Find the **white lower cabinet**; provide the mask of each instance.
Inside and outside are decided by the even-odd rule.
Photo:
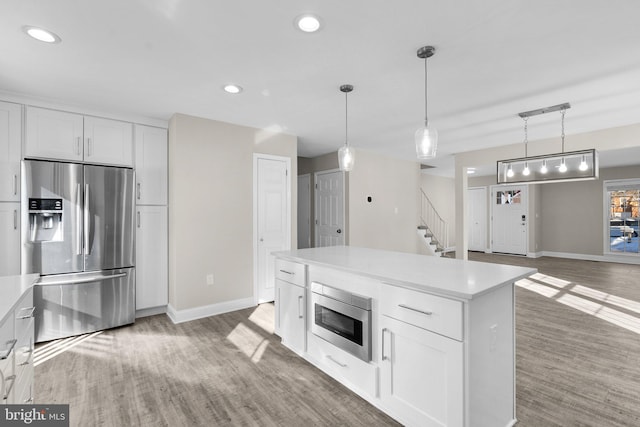
[[[168,235],[168,231],[167,206],[137,206],[136,211],[136,310],[148,309],[168,305]]]
[[[33,402],[33,393],[34,371],[33,362],[34,340],[34,321],[33,314],[35,309],[33,303],[33,290],[29,289],[20,300],[16,307],[0,325],[0,404],[24,404]]]
[[[0,202],[0,276],[20,275],[20,242],[20,202]]]
[[[377,368],[375,364],[365,362],[322,339],[310,333],[308,337],[308,353],[312,358],[315,364],[343,384],[368,399],[372,399],[376,397],[377,393]]]
[[[380,395],[383,406],[400,421],[409,426],[463,426],[464,403],[463,392],[463,343],[383,315],[380,319],[381,334]]]
[[[297,353],[302,354],[306,349],[306,325],[305,306],[306,302],[305,293],[305,288],[276,278],[277,297],[276,306],[277,306],[279,325],[279,332],[283,344]]]

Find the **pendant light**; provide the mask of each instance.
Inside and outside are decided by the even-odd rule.
[[[417,50],[417,54],[418,58],[424,59],[425,65],[425,119],[424,126],[418,129],[415,133],[415,139],[417,158],[420,159],[430,159],[436,157],[437,142],[438,136],[437,131],[434,127],[429,127],[428,121],[427,108],[427,59],[435,54],[435,48],[432,46],[424,46]]]
[[[352,170],[354,165],[355,159],[355,154],[353,148],[349,146],[348,139],[348,102],[347,97],[349,92],[353,91],[353,86],[348,84],[340,85],[340,91],[345,94],[345,145],[340,148],[338,152],[339,170],[348,172]]]
[[[524,112],[518,114],[524,121],[524,133],[525,155],[521,158],[497,161],[498,184],[525,183],[541,183],[562,182],[597,179],[599,174],[598,155],[596,149],[586,149],[569,152],[565,152],[565,118],[566,110],[572,106],[568,103],[561,104]],[[546,113],[561,112],[561,152],[550,154],[546,154],[528,157],[528,118]]]

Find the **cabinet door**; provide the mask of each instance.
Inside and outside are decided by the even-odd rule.
[[[104,164],[126,166],[133,167],[133,128],[131,123],[114,120],[86,116],[84,119],[84,158],[85,162]]]
[[[136,187],[136,198],[137,204],[146,205],[163,205],[167,203],[168,169],[168,151],[167,130],[153,127],[139,125],[135,125],[135,149]]]
[[[11,103],[0,102],[0,201],[20,201],[20,171],[22,123],[22,110],[20,105]]]
[[[34,157],[78,161],[83,160],[83,116],[71,113],[28,106],[26,112],[25,157]]]
[[[280,333],[283,344],[296,352],[301,353],[305,351],[306,324],[305,319],[305,289],[301,287],[277,279],[277,285],[280,294],[279,297]]]
[[[12,202],[13,203],[0,202],[0,276],[20,274],[21,267],[20,262],[20,203]]]
[[[464,419],[463,378],[463,347],[462,343],[385,316],[381,316],[381,397],[386,408],[403,423],[410,426],[463,426]]]
[[[168,251],[167,247],[168,235],[167,210],[166,206],[138,206],[136,214],[136,306],[137,310],[156,307],[168,305]]]

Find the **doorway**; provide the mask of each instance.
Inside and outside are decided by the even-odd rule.
[[[314,174],[315,186],[315,247],[345,245],[345,238],[344,185],[344,173],[338,170],[317,172]]]
[[[291,221],[291,194],[289,180],[290,158],[261,154],[254,154],[254,293],[257,304],[274,300],[274,265],[275,261],[271,252],[291,249],[290,227]]]
[[[298,175],[298,211],[297,226],[297,249],[309,248],[311,244],[311,178],[310,174]]]
[[[478,251],[485,252],[487,248],[487,187],[468,188],[468,249],[472,251]]]
[[[525,185],[510,185],[506,186],[491,186],[491,234],[492,238],[491,246],[492,252],[521,255],[527,255],[528,235],[528,187]]]

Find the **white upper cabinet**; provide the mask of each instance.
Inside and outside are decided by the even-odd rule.
[[[136,201],[138,205],[167,205],[168,167],[168,149],[167,130],[165,129],[140,125],[135,125],[135,149],[136,187]]]
[[[83,116],[76,114],[27,106],[26,114],[25,157],[36,157],[78,161],[83,161]]]
[[[76,161],[133,167],[133,132],[131,123],[114,120],[85,116],[78,114],[27,106],[26,113],[25,157],[32,157]]]
[[[20,171],[21,145],[22,107],[17,104],[0,102],[0,201],[20,201]]]
[[[84,160],[91,163],[96,163],[129,166],[133,168],[133,129],[131,123],[101,118],[85,116],[84,119]]]

